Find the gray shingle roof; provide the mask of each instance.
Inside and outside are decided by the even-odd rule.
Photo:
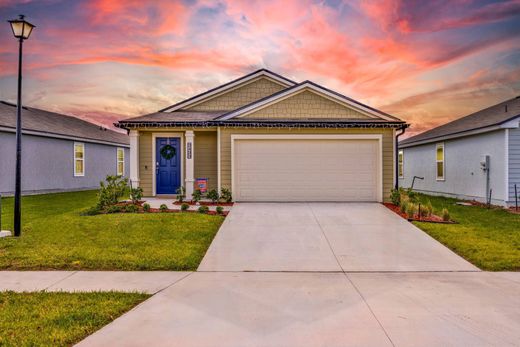
[[[402,145],[409,145],[417,142],[432,141],[440,137],[458,134],[463,137],[465,132],[499,125],[520,116],[520,96],[505,101],[498,104],[445,124],[427,131],[399,142]]]
[[[185,122],[202,122],[212,120],[223,114],[228,111],[209,112],[187,111],[174,111],[172,112],[157,112],[141,116],[125,119],[119,122]]]
[[[108,142],[116,144],[129,145],[129,139],[127,135],[110,130],[72,116],[65,115],[30,107],[23,106],[22,111],[22,126],[23,130],[39,132],[48,136],[57,135],[73,137],[81,139]],[[0,127],[16,129],[16,105],[2,101],[0,103]]]

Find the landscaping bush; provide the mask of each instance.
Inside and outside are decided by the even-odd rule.
[[[185,197],[185,188],[182,186],[180,186],[176,191],[177,196],[177,200],[180,204],[181,203],[184,201]]]
[[[80,213],[81,216],[90,216],[97,215],[101,213],[101,211],[98,206],[94,206],[94,207],[89,208],[85,210]]]
[[[126,205],[124,209],[126,211],[124,212],[134,213],[138,211],[139,209],[137,205],[129,204],[130,205]]]
[[[445,221],[450,221],[450,216],[449,211],[445,208],[443,208],[442,213],[442,220]]]
[[[108,175],[105,180],[105,182],[100,182],[100,188],[98,194],[98,209],[105,209],[110,206],[117,204],[121,197],[126,195],[128,188],[128,179],[120,176],[114,176]]]
[[[433,213],[433,206],[430,200],[428,200],[425,206],[425,207],[427,211],[427,216],[430,217]]]
[[[208,213],[209,209],[209,207],[204,205],[202,207],[201,205],[198,209],[198,212],[204,214]]]
[[[207,198],[211,200],[214,203],[218,202],[218,201],[220,197],[217,190],[215,189],[211,189],[207,194]]]
[[[161,212],[165,212],[169,209],[168,208],[166,204],[161,204],[159,208],[159,209]]]
[[[393,204],[399,206],[401,202],[401,196],[403,193],[403,189],[401,188],[397,188],[399,189],[393,189],[391,190],[390,199]]]
[[[143,189],[140,187],[136,187],[138,188],[130,188],[130,199],[131,199],[133,204],[137,204],[141,199],[143,194]]]
[[[232,195],[230,190],[222,187],[220,197],[224,202],[229,203],[232,201]]]
[[[181,206],[181,211],[187,211],[189,208],[189,204],[185,203],[182,203]]]
[[[122,212],[123,208],[123,206],[117,205],[111,205],[113,206],[109,206],[106,210],[106,213],[118,213]]]
[[[418,212],[419,216],[422,218],[424,218],[429,217],[430,213],[429,215],[428,209],[426,205],[419,205],[418,208],[420,208]]]
[[[414,217],[417,212],[417,205],[413,203],[408,203],[407,206],[406,211],[406,215],[407,213],[408,218],[414,218]]]
[[[406,213],[409,203],[408,201],[401,201],[400,208],[400,212],[402,213]]]
[[[224,210],[225,209],[221,206],[217,206],[216,209],[217,214],[223,214]]]
[[[200,189],[196,189],[192,194],[192,200],[194,203],[198,203],[201,199],[202,198],[202,194]]]
[[[145,212],[149,212],[151,207],[150,206],[148,203],[144,203],[143,206],[143,211]]]
[[[418,194],[410,189],[407,189],[406,192],[407,198],[408,196],[409,201],[415,204],[418,203]]]

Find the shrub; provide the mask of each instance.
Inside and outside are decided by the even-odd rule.
[[[217,206],[216,209],[217,214],[223,214],[224,210],[225,209],[221,206]]]
[[[113,206],[109,206],[106,210],[107,213],[118,213],[122,212],[123,208],[123,206],[117,205],[111,205]]]
[[[80,213],[81,216],[90,216],[97,215],[101,213],[101,211],[98,206],[94,206],[85,210]]]
[[[143,189],[140,187],[136,187],[138,188],[130,188],[130,199],[131,199],[133,204],[137,204],[141,199],[143,194]]]
[[[150,206],[148,203],[144,203],[143,206],[144,213],[145,212],[149,212],[151,207]]]
[[[168,208],[166,204],[161,204],[159,208],[159,209],[161,212],[165,212],[169,209]]]
[[[181,211],[187,211],[189,208],[189,204],[185,203],[182,203],[181,207]]]
[[[413,203],[408,203],[407,206],[406,211],[406,215],[407,213],[408,218],[414,218],[414,217],[417,212],[417,205]]]
[[[428,200],[425,206],[425,207],[427,211],[427,216],[430,217],[433,213],[433,206],[430,200]]]
[[[192,194],[192,201],[196,203],[200,201],[202,197],[202,194],[200,189],[196,189]]]
[[[137,212],[139,209],[137,205],[129,204],[130,205],[126,205],[124,209],[126,212],[133,213]]]
[[[207,198],[208,198],[214,203],[218,202],[218,201],[220,197],[217,190],[215,189],[211,189],[207,194]]]
[[[431,214],[429,214],[427,205],[419,205],[420,209],[418,212],[420,217],[427,217]]]
[[[399,206],[401,201],[401,197],[402,189],[400,188],[398,189],[393,189],[391,190],[390,199],[393,204]]]
[[[400,212],[402,213],[406,213],[409,203],[410,202],[404,201],[402,201],[400,205]]]
[[[125,196],[128,188],[128,179],[120,176],[114,176],[108,175],[105,180],[105,182],[100,182],[100,188],[98,194],[98,209],[105,209],[108,207],[117,203],[121,197]]]
[[[209,209],[209,207],[204,205],[202,207],[201,205],[198,209],[198,212],[204,214],[208,213]]]
[[[220,197],[224,202],[230,203],[232,200],[232,195],[230,190],[222,187]]]
[[[177,201],[181,203],[184,201],[185,197],[185,188],[182,186],[180,186],[176,191],[177,197]]]
[[[445,221],[450,221],[450,216],[449,211],[445,208],[443,208],[442,213],[442,220]]]
[[[418,195],[417,193],[413,191],[410,188],[406,190],[406,194],[408,197],[409,201],[411,201],[413,203],[418,203]]]

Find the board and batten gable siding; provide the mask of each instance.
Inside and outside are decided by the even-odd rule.
[[[519,202],[520,204],[520,128],[508,129],[509,162],[508,165],[509,174],[508,172],[509,184],[509,202],[513,204],[515,203],[515,192],[514,187],[516,183],[517,187],[517,190]]]
[[[99,183],[105,179],[107,175],[117,175],[117,145],[108,145],[81,141],[85,147],[85,176],[74,177],[74,140],[60,139],[24,134],[22,138],[22,193],[27,194],[94,189],[99,188]],[[15,134],[8,132],[0,132],[0,194],[13,194],[15,185]],[[129,148],[122,147],[125,151],[125,176],[129,176]]]
[[[232,185],[231,178],[231,135],[244,134],[287,134],[291,135],[302,134],[325,134],[329,135],[336,134],[357,134],[361,135],[368,134],[382,134],[382,149],[383,165],[382,169],[383,175],[383,197],[384,201],[388,201],[390,192],[393,187],[394,181],[394,165],[393,167],[394,157],[393,130],[391,129],[296,129],[264,129],[260,128],[254,129],[226,128],[221,128],[221,183],[222,187],[231,189]]]
[[[217,134],[216,129],[208,131],[194,131],[195,136],[194,141],[194,174],[195,178],[208,178],[208,189],[217,189],[218,178],[217,173]],[[143,190],[143,196],[152,196],[154,191],[153,186],[153,177],[155,166],[155,153],[153,153],[153,133],[157,137],[161,137],[161,132],[168,133],[179,133],[183,134],[187,130],[192,130],[194,129],[176,128],[169,128],[166,130],[143,130],[139,131],[139,170],[140,186]],[[185,171],[185,154],[183,147],[182,152],[182,170]],[[184,186],[184,181],[180,183]],[[184,143],[184,134],[182,137]],[[184,177],[184,171],[182,176]]]
[[[185,108],[185,110],[194,111],[218,111],[233,110],[265,97],[273,94],[281,90],[287,88],[279,83],[265,77],[260,77],[260,78],[247,82],[232,89],[224,92],[207,100],[202,101],[192,106]]]
[[[474,199],[484,202],[486,198],[486,174],[481,168],[481,161],[485,155],[490,155],[490,187],[492,191],[493,204],[504,204],[505,194],[505,183],[506,179],[505,172],[505,139],[504,129],[490,132],[411,147],[402,148],[404,155],[404,177],[399,179],[400,186],[406,188],[410,187],[414,176],[424,177],[424,180],[416,179],[414,185],[414,190],[469,200]],[[444,143],[445,169],[444,180],[436,180],[436,143]]]
[[[303,91],[260,109],[240,117],[240,118],[263,119],[271,119],[275,118],[290,119],[292,118],[299,119],[366,119],[370,117],[352,108],[343,105],[309,90],[303,90]]]

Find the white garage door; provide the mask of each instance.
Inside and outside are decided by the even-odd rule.
[[[379,179],[379,140],[325,139],[235,139],[233,147],[233,169],[234,193],[236,201],[377,201],[381,183]]]

